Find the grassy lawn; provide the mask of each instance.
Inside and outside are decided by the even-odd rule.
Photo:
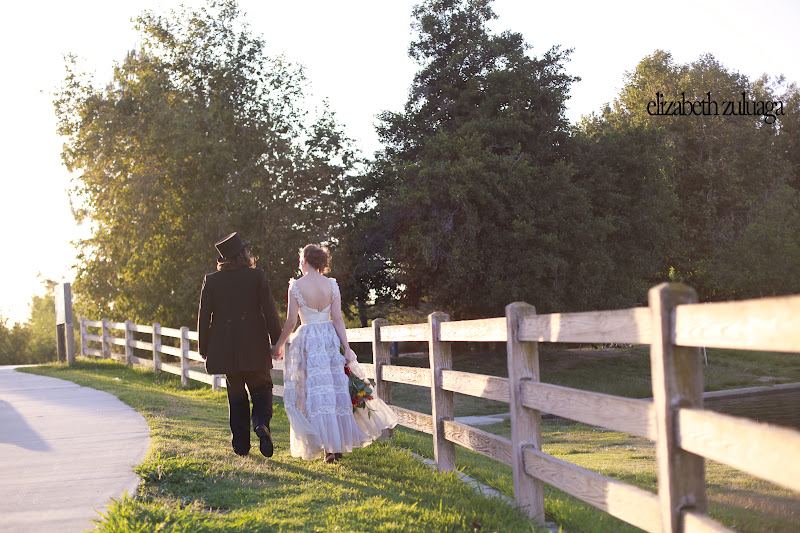
[[[72,369],[50,365],[32,371],[67,379],[113,393],[146,416],[154,437],[150,453],[138,473],[145,479],[136,498],[120,501],[102,524],[106,531],[127,531],[140,524],[163,523],[166,531],[401,531],[478,531],[530,531],[533,525],[505,504],[479,497],[452,476],[433,474],[402,450],[407,449],[432,459],[432,437],[402,427],[395,430],[394,447],[382,442],[356,452],[337,466],[303,462],[288,456],[288,427],[280,399],[276,397],[274,426],[277,439],[276,457],[267,461],[258,454],[242,460],[229,452],[225,394],[213,393],[208,386],[198,384],[183,390],[175,376],[131,369],[116,363],[83,361]],[[655,493],[657,483],[653,442],[564,420],[546,420],[543,425],[544,451],[562,459]],[[800,499],[797,494],[719,464],[706,461],[709,515],[737,531],[800,531]],[[596,350],[540,349],[541,376],[545,382],[629,397],[651,397],[648,347]],[[709,365],[703,368],[706,391],[800,381],[800,356],[746,351],[708,350]],[[639,530],[546,485],[546,515],[569,532],[622,532]],[[511,468],[457,446],[457,466],[470,476],[513,497]],[[455,370],[505,376],[505,351],[497,351],[454,353],[453,364]],[[430,414],[430,396],[427,388],[393,384],[394,404]],[[508,412],[506,404],[455,394],[455,416]],[[393,358],[392,364],[427,367],[426,356]],[[480,428],[504,436],[510,436],[510,422],[504,422]]]
[[[143,415],[151,428],[152,444],[144,461],[136,470],[143,479],[136,497],[117,500],[100,523],[101,532],[151,531],[176,532],[379,531],[534,531],[533,524],[512,506],[500,500],[483,498],[452,474],[438,474],[402,449],[381,442],[347,455],[335,466],[292,458],[288,451],[288,423],[280,398],[276,398],[272,427],[276,441],[276,456],[267,460],[258,453],[256,439],[250,456],[241,459],[230,451],[225,394],[212,392],[207,385],[195,384],[184,390],[176,376],[128,367],[116,362],[79,360],[72,368],[54,364],[23,370],[64,379],[114,394]]]

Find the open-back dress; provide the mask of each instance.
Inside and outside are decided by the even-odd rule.
[[[349,392],[349,379],[344,370],[347,361],[341,351],[341,343],[331,320],[331,305],[340,295],[338,284],[335,279],[329,278],[332,288],[331,302],[322,311],[308,306],[295,281],[290,280],[290,293],[297,302],[301,323],[286,353],[284,377],[284,404],[291,428],[290,432],[291,456],[307,459],[319,458],[323,453],[343,453],[352,451],[354,447],[366,446],[381,435],[381,430],[396,426],[397,417],[391,409],[373,393],[373,399],[366,402],[368,409],[357,409],[354,414]],[[353,373],[363,378],[365,374],[356,361],[347,364]]]

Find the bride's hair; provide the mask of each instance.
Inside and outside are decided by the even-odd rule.
[[[311,244],[308,244],[302,250],[302,254],[305,261],[314,268],[322,273],[326,272],[330,263],[330,254],[327,248]]]

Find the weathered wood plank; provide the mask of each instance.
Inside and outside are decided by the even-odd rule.
[[[142,325],[131,323],[130,330],[134,332],[141,333],[152,334],[153,330],[151,325]]]
[[[161,352],[162,348],[161,339],[161,326],[157,323],[153,323],[152,346],[153,344],[152,353],[152,359],[154,363],[154,374],[157,374],[161,369]]]
[[[201,362],[205,362],[205,361],[199,353],[199,352],[194,351],[190,350],[187,353],[187,358],[194,361]]]
[[[373,338],[373,329],[369,327],[364,328],[355,328],[347,329],[346,331],[348,342],[372,342]]]
[[[153,347],[152,342],[148,342],[135,340],[131,339],[128,343],[130,347],[139,349],[152,351]]]
[[[93,320],[86,320],[85,323],[87,327],[102,327],[104,321],[100,320],[92,321]]]
[[[198,371],[191,369],[186,369],[186,375],[187,379],[189,379],[213,385],[213,375],[210,375],[204,372]]]
[[[181,355],[181,349],[177,347],[162,345],[160,351],[162,353],[178,357],[182,356]]]
[[[663,532],[680,531],[682,509],[691,508],[700,513],[706,513],[704,461],[702,457],[689,453],[680,447],[678,440],[677,412],[681,406],[702,408],[703,380],[702,356],[697,348],[675,346],[672,340],[674,310],[676,306],[696,302],[697,295],[693,288],[677,283],[663,283],[650,289],[648,295],[649,306],[652,313],[651,368],[651,379],[653,391],[653,404],[657,433],[655,444],[660,510]]]
[[[107,320],[106,325],[108,329],[123,330],[123,332],[126,328],[126,322],[116,322],[108,321]]]
[[[373,319],[370,337],[372,352],[372,374],[375,379],[375,392],[378,398],[385,402],[389,406],[392,402],[392,382],[385,379],[384,374],[385,368],[391,365],[391,344],[383,341],[381,337],[381,328],[388,325],[388,321],[382,318]],[[394,430],[390,428],[382,431],[382,439],[389,439],[393,436]]]
[[[674,309],[675,321],[674,344],[683,346],[710,347],[787,352],[800,352],[800,295],[739,301],[702,304],[679,305]]]
[[[160,369],[163,371],[176,375],[180,376],[182,372],[180,367],[176,365],[171,364],[167,364],[162,362]]]
[[[401,383],[425,387],[431,387],[431,378],[430,369],[426,368],[411,367],[392,365],[384,365],[382,368],[382,380],[397,383]]]
[[[118,345],[124,347],[126,344],[126,339],[122,338],[114,337],[108,337],[107,342],[110,344]]]
[[[181,383],[184,387],[188,385],[189,359],[188,355],[190,348],[190,342],[188,338],[188,327],[184,326],[180,328],[181,335],[180,340],[180,362],[182,370],[181,375]]]
[[[715,521],[706,515],[691,511],[683,511],[682,516],[684,533],[733,533],[735,530],[730,529],[723,525]]]
[[[161,331],[161,335],[164,336],[176,338],[180,338],[181,336],[181,331],[180,329],[164,327],[162,325]]]
[[[380,327],[380,336],[381,342],[400,342],[421,341],[428,342],[430,336],[428,324],[421,324],[398,325],[390,326],[384,326]]]
[[[428,384],[430,388],[433,423],[434,460],[438,471],[450,471],[455,469],[455,445],[446,439],[443,425],[444,421],[452,421],[454,416],[453,393],[442,388],[442,372],[452,368],[452,356],[450,344],[439,340],[441,323],[449,321],[450,317],[446,314],[441,312],[435,312],[428,315],[429,338],[428,345],[430,371],[423,373],[428,375]]]
[[[591,425],[655,440],[657,436],[655,424],[655,417],[652,402],[626,398],[575,389],[538,382],[523,382],[521,386],[522,403],[527,407]]]
[[[110,357],[110,348],[108,340],[110,336],[109,329],[107,325],[108,320],[104,318],[101,321],[101,330],[103,359]]]
[[[661,523],[658,496],[637,487],[608,478],[589,470],[551,456],[528,446],[523,451],[526,472],[531,475],[557,488],[614,516],[646,531],[653,532],[661,532]]]
[[[433,417],[428,415],[392,405],[388,405],[397,415],[399,420],[399,424],[405,427],[433,435]]]
[[[133,350],[131,343],[134,339],[133,338],[133,332],[131,328],[134,324],[131,320],[126,321],[125,338],[125,346],[126,364],[132,364]]]
[[[525,316],[520,324],[519,340],[545,342],[579,342],[645,344],[650,343],[650,334],[651,321],[649,309],[644,307],[618,310],[560,314]]]
[[[796,491],[800,490],[800,431],[700,409],[681,408],[678,412],[679,445],[683,450],[720,462]]]
[[[522,342],[520,334],[523,322],[536,314],[535,308],[523,302],[514,302],[505,307],[508,338],[506,345],[509,382],[509,407],[511,418],[512,462],[515,502],[532,518],[543,524],[545,520],[544,489],[541,480],[526,473],[524,463],[523,448],[529,446],[540,449],[542,445],[541,422],[541,412],[524,407],[521,396],[521,384],[531,381],[540,382],[540,368],[537,342]]]
[[[188,339],[191,341],[198,341],[199,339],[198,332],[196,331],[191,331],[191,329],[188,333]]]
[[[457,393],[509,403],[509,389],[508,378],[475,374],[457,371],[448,370],[442,372],[442,388]]]
[[[368,363],[359,363],[360,366],[364,372],[367,378],[372,379],[376,379],[376,374],[375,369],[376,365]]]
[[[440,340],[444,341],[495,342],[506,342],[507,338],[506,331],[506,322],[505,317],[493,318],[441,323]]]
[[[102,349],[99,349],[88,347],[86,348],[85,349],[85,354],[88,355],[99,357],[103,358],[103,353]]]
[[[444,421],[444,432],[445,438],[449,441],[508,465],[512,465],[511,440],[453,421]]]
[[[104,340],[103,339],[101,335],[96,335],[88,334],[88,333],[84,335],[85,339],[88,341],[102,342]]]
[[[82,317],[80,319],[80,356],[86,356],[86,350],[88,347],[88,342],[86,336],[88,334],[86,324],[86,319]]]

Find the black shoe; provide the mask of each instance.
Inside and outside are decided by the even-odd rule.
[[[245,451],[237,450],[234,447],[234,450],[233,450],[236,455],[243,457],[245,457],[249,455],[249,450],[243,450]]]
[[[270,432],[266,425],[262,424],[255,428],[255,432],[260,439],[260,450],[262,454],[266,457],[272,457],[274,450]]]

